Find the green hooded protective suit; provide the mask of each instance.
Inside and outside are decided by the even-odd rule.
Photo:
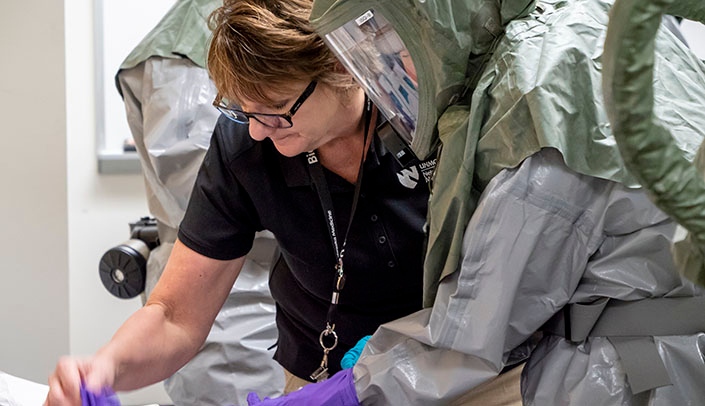
[[[611,130],[602,95],[602,55],[611,2],[603,0],[544,1],[372,1],[316,0],[311,21],[418,157],[424,158],[439,146],[428,215],[428,245],[425,263],[425,304],[432,307],[381,327],[370,340],[353,372],[358,397],[363,404],[447,404],[528,357],[521,388],[525,404],[631,404],[641,398],[651,405],[705,403],[703,346],[705,322],[699,315],[705,303],[702,289],[679,275],[670,252],[677,224],[656,207],[626,166]],[[656,39],[656,66],[654,80],[654,119],[669,128],[683,160],[692,160],[705,132],[705,67],[670,30],[661,27]],[[682,325],[672,322],[674,311],[694,316]],[[534,346],[538,331],[544,337]]]

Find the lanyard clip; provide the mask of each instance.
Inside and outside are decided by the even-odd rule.
[[[342,254],[339,258],[335,268],[337,272],[337,276],[335,286],[335,290],[338,292],[342,291],[344,287],[345,283],[345,276],[343,267],[343,263]]]

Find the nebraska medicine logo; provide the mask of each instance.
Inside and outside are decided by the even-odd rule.
[[[401,185],[413,190],[417,185],[422,175],[423,175],[423,179],[427,184],[431,180],[436,164],[436,158],[433,158],[412,166],[403,169],[397,173],[397,177]]]

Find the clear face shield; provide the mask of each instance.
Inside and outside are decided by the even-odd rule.
[[[395,30],[382,14],[377,14],[371,8],[358,17],[348,22],[339,28],[324,36],[326,42],[350,73],[354,76],[365,92],[376,105],[387,120],[378,127],[378,133],[387,148],[392,152],[404,168],[418,160],[411,147],[418,119],[419,103],[416,71],[407,48]]]

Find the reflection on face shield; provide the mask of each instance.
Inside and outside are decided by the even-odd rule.
[[[373,10],[368,10],[360,16],[325,36],[325,40],[341,61],[353,75],[380,110],[387,120],[379,132],[384,143],[394,154],[402,165],[406,166],[417,160],[410,147],[418,119],[418,85],[415,67],[408,50],[399,36],[386,19],[380,14],[375,14]]]

